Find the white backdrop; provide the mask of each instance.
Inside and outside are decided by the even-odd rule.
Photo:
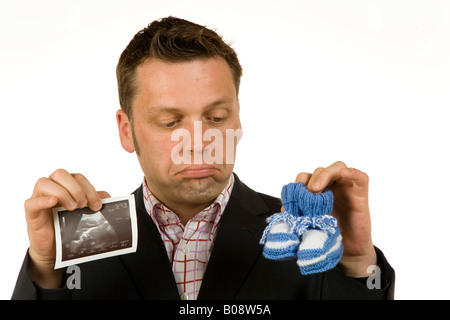
[[[173,15],[215,28],[236,48],[244,69],[241,90],[241,118],[244,135],[238,148],[235,171],[246,184],[259,191],[278,196],[284,184],[293,181],[297,173],[328,165],[340,160],[369,174],[374,243],[381,248],[396,271],[396,299],[450,299],[445,271],[450,261],[448,254],[448,228],[450,211],[447,206],[450,156],[447,150],[450,133],[447,109],[450,101],[450,2],[429,0],[327,0],[305,1],[294,0],[222,1],[146,1],[0,0],[0,128],[1,146],[0,169],[1,228],[0,237],[0,299],[9,299],[28,244],[23,206],[38,178],[48,175],[59,167],[84,174],[98,190],[107,190],[114,196],[130,194],[142,181],[142,174],[135,155],[126,153],[120,146],[115,120],[115,111],[119,108],[115,76],[115,67],[120,54],[136,32],[155,19]]]

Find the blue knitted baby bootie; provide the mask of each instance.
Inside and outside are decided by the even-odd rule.
[[[290,183],[290,184],[283,186],[281,196],[282,203],[284,207],[284,211],[273,215],[267,219],[268,225],[265,230],[259,244],[264,245],[263,255],[268,259],[275,260],[286,260],[296,258],[299,245],[299,238],[294,229],[296,225],[297,218],[299,217],[299,211],[297,202],[298,198],[297,194],[300,186],[295,183]]]
[[[305,275],[315,273],[323,272],[336,266],[342,255],[343,251],[342,238],[336,219],[330,215],[333,208],[333,193],[329,190],[325,190],[321,193],[313,193],[309,191],[304,187],[299,191],[298,206],[302,213],[301,217],[297,221],[296,231],[301,238],[301,242],[299,246],[297,256],[298,258],[297,263],[300,269],[301,273]]]

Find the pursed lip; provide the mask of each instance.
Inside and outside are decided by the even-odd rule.
[[[188,178],[205,178],[213,175],[219,170],[214,167],[209,165],[193,165],[188,167],[187,167],[180,171],[179,173],[185,177]]]

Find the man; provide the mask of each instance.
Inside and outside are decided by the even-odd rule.
[[[207,143],[204,137],[208,132],[219,133],[226,138],[229,131],[239,132],[241,125],[239,115],[239,86],[242,69],[235,53],[214,31],[181,19],[170,17],[154,22],[136,34],[122,54],[117,67],[118,88],[121,107],[116,116],[122,146],[127,151],[136,153],[144,174],[143,185],[134,192],[138,218],[139,241],[136,253],[81,264],[81,289],[70,290],[65,285],[65,269],[54,269],[55,243],[51,207],[62,206],[69,210],[89,206],[93,211],[102,208],[101,199],[109,197],[108,193],[96,190],[84,176],[60,169],[36,183],[32,196],[25,203],[26,218],[30,245],[12,297],[22,299],[70,298],[78,299],[252,299],[393,298],[394,272],[380,251],[372,245],[368,197],[368,176],[338,161],[326,168],[318,168],[312,173],[300,173],[295,182],[303,182],[311,192],[320,192],[328,186],[333,192],[335,199],[333,214],[338,219],[343,238],[344,251],[338,267],[324,273],[306,276],[301,275],[295,261],[271,261],[262,257],[262,247],[259,243],[268,216],[281,211],[281,200],[252,191],[233,173],[233,161],[226,155],[235,151],[235,142],[222,153],[210,148],[221,144]],[[371,290],[366,284],[367,267],[378,265],[382,273],[382,287]],[[189,133],[190,138],[182,141],[173,138],[176,130]],[[205,161],[207,153],[218,161]],[[185,161],[174,161],[180,154]],[[198,129],[203,139],[198,144]]]

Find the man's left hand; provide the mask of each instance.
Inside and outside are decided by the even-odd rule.
[[[300,182],[304,183],[309,191],[316,192],[320,192],[327,188],[333,191],[334,199],[334,203],[332,215],[337,218],[343,239],[344,252],[340,261],[339,266],[344,273],[352,277],[368,277],[367,268],[371,265],[376,265],[376,254],[372,243],[371,234],[371,224],[368,200],[368,188],[369,178],[367,174],[359,170],[352,168],[348,168],[345,163],[338,161],[326,168],[320,167],[315,170],[312,174],[304,172],[297,175],[296,182]]]

